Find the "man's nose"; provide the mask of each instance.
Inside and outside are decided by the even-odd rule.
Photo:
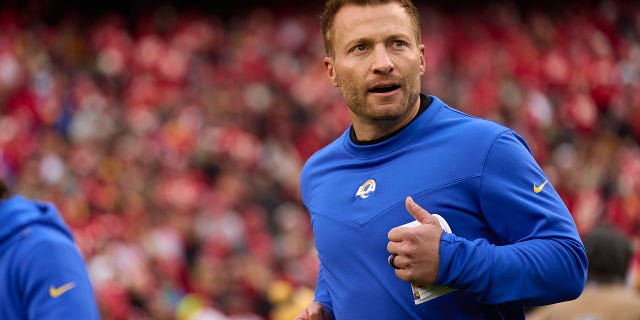
[[[394,66],[386,47],[377,46],[374,50],[373,57],[372,68],[374,73],[388,74],[392,72],[394,68]]]

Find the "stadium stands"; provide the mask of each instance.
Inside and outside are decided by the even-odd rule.
[[[272,7],[256,5],[241,11],[191,10],[169,4],[142,10],[92,11],[90,17],[67,7],[52,14],[46,7],[6,5],[0,11],[0,173],[22,193],[56,203],[71,226],[89,266],[104,319],[195,319],[196,315],[210,319],[289,319],[312,298],[317,265],[308,218],[298,196],[298,177],[302,164],[312,153],[344,131],[349,120],[339,92],[328,82],[321,63],[324,56],[317,10],[284,6]],[[604,220],[613,223],[634,239],[640,235],[640,4],[611,0],[580,6],[522,8],[507,2],[495,2],[474,10],[423,5],[423,40],[427,48],[427,71],[422,88],[465,112],[506,124],[522,134],[572,212],[582,235]]]

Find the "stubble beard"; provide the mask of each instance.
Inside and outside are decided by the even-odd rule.
[[[368,120],[373,122],[378,121],[392,121],[401,118],[408,110],[414,106],[419,97],[420,91],[420,74],[413,74],[406,78],[413,81],[403,81],[402,89],[406,92],[402,100],[392,106],[383,108],[376,108],[367,101],[367,92],[362,90],[361,87],[354,83],[347,83],[340,81],[343,95],[348,109],[359,118]]]

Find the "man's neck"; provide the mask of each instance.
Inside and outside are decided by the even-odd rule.
[[[392,126],[387,130],[370,130],[376,132],[369,133],[361,128],[356,128],[355,123],[350,130],[350,138],[353,143],[360,145],[368,145],[377,143],[385,140],[393,136],[399,132],[404,128],[428,108],[432,101],[430,97],[421,94],[419,99],[417,108],[413,108],[411,113],[404,121],[397,125]],[[371,126],[368,128],[376,128]]]

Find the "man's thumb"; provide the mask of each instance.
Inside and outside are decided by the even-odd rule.
[[[422,224],[433,224],[438,225],[437,219],[431,215],[428,211],[420,206],[409,196],[405,199],[405,204],[408,211],[414,218]]]

